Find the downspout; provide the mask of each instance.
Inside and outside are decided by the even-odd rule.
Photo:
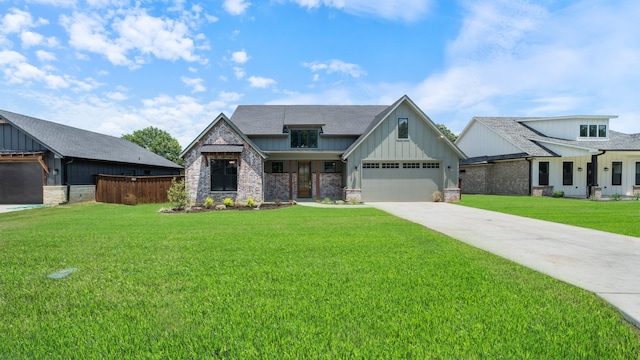
[[[533,181],[532,177],[533,167],[533,163],[532,158],[525,158],[525,159],[529,164],[528,184],[528,196],[531,196],[532,194],[532,185]]]
[[[65,183],[67,187],[66,198],[66,203],[68,204],[70,201],[70,186],[68,178],[68,171],[69,165],[73,163],[74,159],[72,158],[71,160],[65,163],[64,174],[64,183]]]
[[[589,188],[589,196],[593,195],[592,194],[592,187],[596,187],[599,186],[598,181],[598,158],[606,153],[606,150],[600,150],[602,151],[600,154],[592,155],[591,160],[592,168],[591,181],[591,185]]]

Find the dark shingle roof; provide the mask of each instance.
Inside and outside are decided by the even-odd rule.
[[[536,118],[516,117],[475,117],[474,119],[479,122],[490,128],[505,139],[524,151],[529,156],[558,156],[543,146],[549,143],[561,145],[572,146],[597,150],[640,150],[640,134],[626,134],[610,130],[608,140],[569,140],[550,137],[532,129],[521,121]]]
[[[0,116],[16,127],[29,135],[56,154],[66,157],[144,165],[175,168],[183,168],[178,165],[129,141],[119,138],[80,129],[11,112],[0,110]]]
[[[250,136],[255,135],[282,135],[284,125],[322,125],[324,135],[361,135],[374,120],[377,115],[389,107],[384,105],[239,105],[230,119],[242,132]]]

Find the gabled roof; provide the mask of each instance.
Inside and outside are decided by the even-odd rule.
[[[573,140],[561,139],[547,136],[533,129],[525,124],[529,121],[545,120],[548,118],[508,117],[474,117],[465,129],[460,136],[462,137],[471,126],[475,122],[481,123],[509,142],[523,151],[524,157],[536,157],[559,156],[545,147],[545,144],[551,144],[583,149],[593,151],[617,151],[630,150],[635,151],[640,150],[640,134],[626,134],[609,130],[609,138],[605,140]],[[612,118],[615,116],[591,116],[587,118]],[[576,117],[553,117],[547,119],[550,120],[572,118]]]
[[[0,118],[28,135],[58,156],[63,157],[114,162],[182,169],[180,165],[174,163],[127,140],[76,128],[11,112],[0,110]]]
[[[323,135],[347,135],[358,136],[362,134],[376,116],[386,109],[386,105],[240,105],[236,109],[230,120],[245,134],[249,136],[272,135],[283,135],[283,127],[288,126],[322,126]]]
[[[266,156],[263,151],[256,146],[231,120],[223,113],[220,113],[189,145],[180,153],[180,157],[184,157],[187,153],[191,151],[212,128],[221,121],[226,123],[247,143],[264,159],[266,159]],[[237,148],[233,151],[225,151],[228,150],[232,150],[228,147],[223,148],[217,150],[223,150],[226,152],[237,152]],[[233,146],[238,144],[228,144],[228,146]],[[213,150],[213,148],[209,148],[209,150]],[[282,132],[282,129],[279,130]]]
[[[466,155],[453,143],[448,139],[425,113],[406,95],[404,95],[394,103],[384,109],[378,114],[374,118],[358,139],[347,148],[342,156],[344,160],[387,118],[389,114],[399,107],[403,103],[407,104],[421,117],[423,121],[435,131],[440,137],[461,159],[465,159]]]

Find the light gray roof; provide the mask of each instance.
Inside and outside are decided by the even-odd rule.
[[[119,138],[80,129],[11,112],[0,110],[0,117],[30,136],[54,153],[60,156],[65,157],[143,165],[174,168],[183,168],[178,165],[129,141]]]
[[[283,135],[283,126],[287,126],[322,125],[323,135],[351,135],[358,136],[364,133],[367,128],[381,112],[389,107],[385,105],[239,105],[230,119],[242,132],[250,136],[261,135]]]
[[[608,140],[597,140],[593,141],[585,140],[569,140],[550,137],[532,129],[525,124],[522,120],[533,119],[525,117],[474,117],[475,120],[490,128],[505,139],[524,151],[527,156],[543,157],[546,156],[559,156],[546,148],[545,144],[549,143],[593,149],[602,151],[603,150],[619,151],[624,150],[640,150],[640,134],[626,134],[610,130]]]

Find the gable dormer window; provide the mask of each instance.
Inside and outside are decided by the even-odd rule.
[[[398,139],[402,139],[402,140],[410,138],[409,137],[409,133],[408,118],[398,118],[398,124],[397,135]]]
[[[580,131],[579,136],[582,138],[607,138],[607,125],[591,125],[581,124],[580,127]]]
[[[291,148],[318,148],[319,129],[289,129],[290,137],[290,144]]]

